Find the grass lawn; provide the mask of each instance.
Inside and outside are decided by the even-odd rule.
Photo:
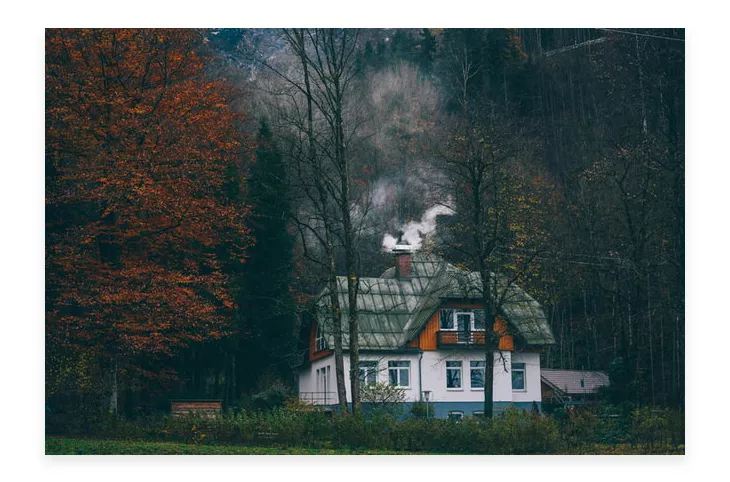
[[[70,438],[46,437],[45,444],[45,455],[350,455],[359,454],[382,455],[405,455],[410,453],[399,452],[335,449],[281,448],[213,445],[203,445],[161,442],[151,442],[120,440],[106,440]]]
[[[75,438],[47,437],[45,443],[45,455],[427,455],[417,453],[371,450],[288,448],[260,447],[186,444],[180,443],[134,441],[124,440],[107,440]],[[610,445],[591,444],[554,453],[570,455],[681,455],[685,453],[683,444],[677,447],[664,446],[651,448],[626,444]]]

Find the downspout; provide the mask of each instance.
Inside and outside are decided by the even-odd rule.
[[[418,368],[419,374],[419,401],[422,402],[423,400],[422,379],[422,361],[423,351],[422,348],[419,352],[419,364]]]

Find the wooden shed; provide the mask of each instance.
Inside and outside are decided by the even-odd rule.
[[[182,416],[195,415],[209,418],[213,418],[221,415],[222,411],[222,400],[198,399],[188,399],[184,400],[171,400],[171,412],[173,416]]]

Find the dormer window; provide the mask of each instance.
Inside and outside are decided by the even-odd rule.
[[[468,331],[473,328],[474,316],[473,312],[455,312],[456,324],[456,328],[460,331]]]
[[[315,339],[315,352],[326,350],[327,347],[324,330],[321,324],[317,323],[317,329]]]
[[[440,318],[440,329],[443,331],[451,331],[455,330],[454,311],[452,310],[442,310]]]
[[[449,310],[443,310],[440,322],[440,330],[445,331],[475,331],[475,318],[473,312],[465,311],[462,312]]]
[[[486,323],[486,314],[485,310],[475,310],[473,314],[472,323],[472,331],[485,331]]]

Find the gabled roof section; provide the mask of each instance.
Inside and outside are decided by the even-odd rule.
[[[411,277],[407,279],[396,279],[394,267],[386,270],[380,278],[360,278],[358,298],[359,344],[361,349],[388,350],[401,347],[418,334],[432,314],[447,299],[481,299],[481,277],[479,273],[460,270],[436,255],[421,253],[414,253],[411,260]],[[501,294],[506,290],[501,313],[529,345],[553,344],[555,341],[540,304],[516,285],[507,286],[506,280],[502,280]],[[345,277],[337,277],[338,297],[342,313],[343,345],[349,345],[347,281]],[[331,314],[328,308],[329,299],[326,288],[319,297],[320,322],[331,323]],[[332,330],[327,330],[329,345],[333,347]]]
[[[597,371],[560,370],[554,369],[541,369],[541,379],[549,385],[567,394],[582,394],[595,393],[600,387],[610,385],[608,373]]]

